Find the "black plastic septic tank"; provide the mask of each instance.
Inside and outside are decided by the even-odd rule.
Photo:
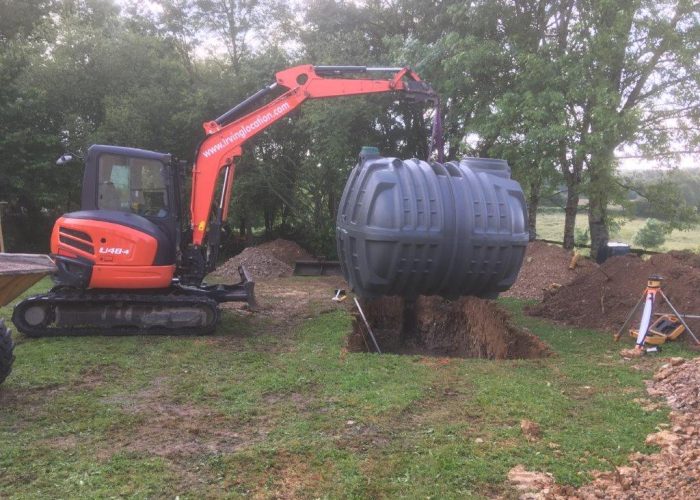
[[[382,157],[367,148],[360,156],[360,162],[353,170],[343,192],[337,218],[336,238],[339,257],[344,276],[355,293],[366,298],[390,295],[412,298],[423,295],[494,297],[510,288],[517,278],[528,241],[526,204],[520,184],[510,178],[510,168],[505,160],[473,158],[442,164]]]

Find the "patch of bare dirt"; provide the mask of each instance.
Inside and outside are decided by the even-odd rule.
[[[574,253],[559,246],[538,241],[528,243],[524,260],[516,281],[509,291],[500,294],[504,297],[513,297],[525,299],[541,299],[548,293],[560,287],[568,284],[580,274],[594,265],[589,259],[580,256],[577,260],[574,269],[569,269]]]
[[[569,284],[560,288],[554,293],[545,297],[542,303],[528,309],[530,314],[562,321],[576,326],[606,329],[615,331],[622,326],[628,314],[643,295],[649,275],[658,274],[664,277],[663,290],[673,304],[681,313],[694,314],[700,313],[700,269],[697,265],[698,257],[693,254],[674,252],[672,253],[655,255],[646,261],[634,255],[612,257],[600,266],[592,265]],[[668,308],[658,300],[655,312],[669,312]],[[700,327],[700,320],[687,320],[690,327]],[[640,311],[632,324],[638,327]]]
[[[540,358],[550,355],[551,351],[539,338],[513,325],[507,312],[493,302],[473,297],[464,297],[452,301],[437,297],[422,296],[412,303],[397,297],[384,297],[362,303],[363,310],[383,352],[492,359]],[[352,334],[348,337],[347,348],[351,351],[372,350],[364,323],[356,311]]]
[[[64,436],[59,436],[43,440],[37,442],[37,445],[41,446],[45,446],[51,448],[59,450],[66,451],[74,450],[78,445],[78,438],[74,435],[68,435]]]
[[[81,372],[80,377],[73,386],[74,388],[92,390],[104,384],[106,380],[113,377],[117,377],[121,370],[117,365],[109,363],[104,363],[102,364],[92,365]]]
[[[340,303],[331,301],[335,289],[348,287],[341,277],[334,276],[322,277],[298,277],[272,278],[260,281],[255,284],[257,307],[252,312],[245,303],[220,303],[220,308],[228,314],[236,316],[235,324],[229,327],[223,325],[215,335],[195,339],[194,342],[215,346],[220,349],[254,349],[266,352],[284,352],[296,349],[298,345],[292,335],[303,321],[315,316],[347,307],[348,301]],[[248,338],[263,335],[272,335],[269,341],[252,344],[245,343]]]
[[[17,428],[23,427],[28,423],[45,417],[45,404],[68,392],[84,390],[93,390],[107,383],[110,378],[119,374],[120,369],[116,364],[105,363],[91,366],[83,370],[78,378],[68,383],[62,384],[56,383],[40,386],[31,387],[11,386],[3,385],[0,389],[0,408],[7,408],[11,407],[18,410],[22,413],[22,418],[17,425]]]
[[[334,295],[334,290],[338,288],[345,288],[347,285],[341,277],[329,276],[330,277],[292,278],[272,279],[256,283],[256,296],[258,303],[256,314],[269,318],[288,329],[292,328],[299,320],[311,317],[315,314],[331,311],[344,306],[331,300]]]
[[[519,498],[523,499],[534,498],[538,497],[535,495],[540,495],[549,491],[548,489],[554,485],[554,479],[552,475],[546,473],[530,471],[526,470],[523,465],[517,465],[509,471],[507,477],[512,486],[521,494]]]
[[[62,386],[56,383],[46,385],[31,387],[0,386],[0,408],[14,408],[21,409],[24,414],[24,419],[34,419],[42,417],[36,411],[37,408],[41,408],[46,401],[50,401],[65,391],[68,386]]]
[[[233,257],[217,268],[213,275],[236,281],[238,280],[238,267],[244,265],[255,280],[292,276],[294,261],[299,260],[309,260],[313,257],[295,242],[281,239],[277,239],[257,246],[245,248],[241,253]]]
[[[334,439],[338,447],[358,452],[366,452],[370,450],[377,450],[388,445],[391,442],[392,436],[389,432],[384,431],[376,425],[363,423],[352,419],[346,421],[345,426]]]
[[[522,419],[520,423],[521,430],[528,441],[534,442],[538,440],[542,437],[542,433],[540,425],[535,422],[526,419]]]
[[[266,394],[263,398],[263,400],[266,405],[291,404],[297,412],[301,413],[309,411],[309,407],[314,401],[314,396],[297,392],[288,393],[286,392],[275,392]]]
[[[174,459],[181,457],[234,452],[262,439],[266,436],[266,428],[258,423],[254,426],[241,424],[226,416],[205,407],[178,403],[169,395],[169,384],[167,378],[155,378],[148,387],[132,395],[106,398],[106,402],[120,406],[124,412],[140,417],[139,423],[128,429],[115,430],[109,437],[111,442],[109,447],[105,449],[106,458],[117,452],[124,451],[142,453]]]
[[[594,473],[592,482],[578,489],[557,485],[535,483],[533,487],[524,492],[522,498],[561,499],[579,498],[584,499],[609,498],[629,500],[642,498],[656,500],[697,498],[700,478],[700,357],[688,362],[678,358],[671,358],[667,364],[662,366],[647,384],[648,393],[653,396],[664,396],[669,405],[675,410],[670,413],[671,426],[647,436],[645,443],[661,447],[660,452],[645,456],[637,451],[629,456],[630,464],[610,471]]]
[[[275,457],[274,462],[267,468],[266,473],[270,484],[261,485],[261,491],[254,494],[254,498],[273,498],[282,500],[302,498],[308,497],[308,490],[322,481],[322,474],[313,471],[310,465],[311,458],[309,457],[282,452],[278,452]]]
[[[266,434],[261,428],[251,433],[251,429],[243,429],[238,425],[225,417],[192,405],[162,404],[154,405],[144,417],[142,424],[138,426],[127,436],[121,436],[116,444],[116,448],[133,452],[137,452],[166,457],[229,453],[234,452],[264,438]]]

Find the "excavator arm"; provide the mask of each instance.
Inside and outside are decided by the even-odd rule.
[[[276,74],[276,82],[262,89],[218,118],[203,125],[207,135],[198,148],[193,169],[191,205],[192,241],[194,249],[202,247],[207,239],[211,250],[216,253],[221,225],[227,217],[235,170],[235,159],[241,155],[244,143],[296,109],[306,100],[374,93],[401,92],[407,97],[418,101],[435,100],[437,96],[431,87],[409,68],[372,68],[357,66],[321,66],[303,65],[281,71]],[[352,74],[368,74],[373,73],[394,73],[389,79],[343,78]],[[209,222],[217,186],[223,170],[223,185],[216,209],[216,218]],[[259,105],[265,98],[280,88],[287,89],[282,94],[267,103]],[[208,257],[207,267],[213,266],[212,256]]]

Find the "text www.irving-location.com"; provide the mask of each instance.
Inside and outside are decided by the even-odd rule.
[[[208,148],[201,153],[206,158],[207,158],[234,142],[245,138],[255,131],[271,121],[275,117],[285,113],[290,107],[290,103],[282,103],[271,111],[260,116],[250,124],[242,126],[236,131],[220,140],[218,143]]]

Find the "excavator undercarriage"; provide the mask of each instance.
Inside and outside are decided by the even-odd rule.
[[[56,286],[48,293],[31,297],[19,303],[14,310],[12,319],[19,331],[31,337],[99,335],[131,335],[152,334],[175,335],[204,335],[214,332],[219,318],[218,304],[224,302],[245,301],[251,309],[255,307],[254,282],[242,266],[239,270],[241,282],[234,285],[201,285],[195,288],[176,284],[167,289],[134,291],[116,290],[84,290],[63,286]]]
[[[157,294],[112,292],[86,290],[82,291],[57,289],[48,293],[32,297],[22,302],[15,308],[12,319],[19,330],[30,337],[75,336],[96,334],[109,335],[150,334],[184,334],[193,335],[206,334],[214,331],[218,318],[217,302],[204,296],[178,295],[175,290],[170,294]]]

